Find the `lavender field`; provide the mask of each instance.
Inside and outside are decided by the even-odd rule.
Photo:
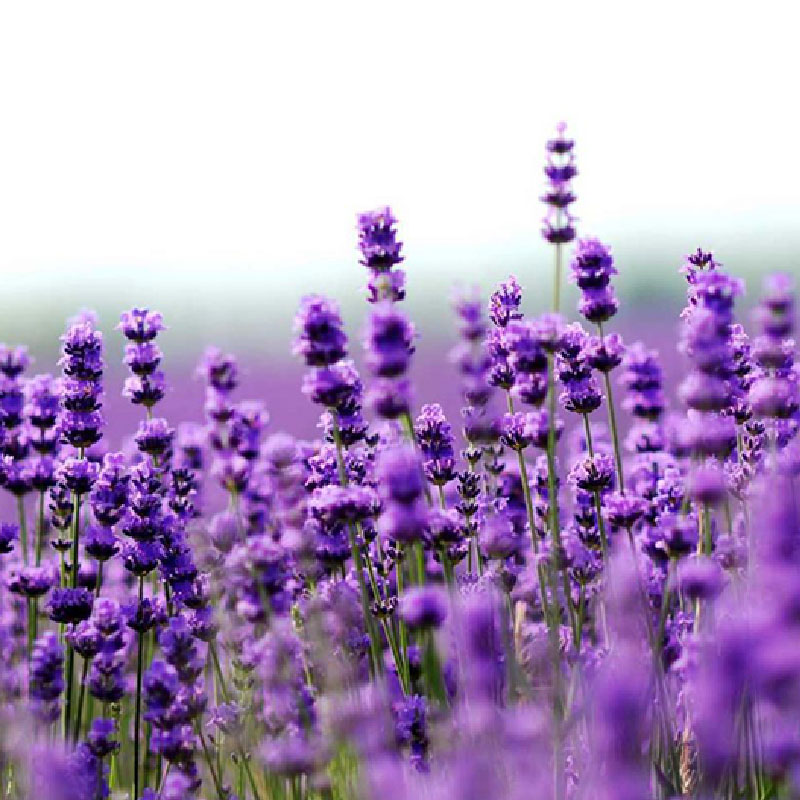
[[[346,294],[362,291],[366,322],[354,330],[343,321],[339,298],[309,292],[299,303],[291,332],[293,368],[250,360],[246,375],[236,354],[210,346],[190,373],[163,343],[173,323],[155,307],[124,310],[113,328],[86,309],[66,321],[51,375],[15,339],[0,346],[0,486],[0,797],[54,800],[324,800],[649,799],[800,798],[800,367],[796,364],[794,279],[777,271],[749,289],[708,249],[675,256],[671,280],[686,296],[676,320],[661,319],[662,297],[622,315],[615,285],[626,266],[575,217],[576,146],[562,123],[545,147],[542,235],[553,261],[548,274],[506,276],[488,293],[456,285],[431,353],[406,309],[416,266],[402,244],[402,224],[388,207],[358,214]],[[453,330],[447,353],[435,344]]]

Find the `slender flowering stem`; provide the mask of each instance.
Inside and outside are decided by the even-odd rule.
[[[621,451],[612,386],[608,370],[604,371],[603,376],[606,393],[607,401],[609,423],[611,432],[619,490],[623,495],[625,492],[625,484],[622,455]],[[598,322],[597,327],[601,342],[604,340],[604,333],[602,323]]]
[[[553,295],[553,310],[556,314],[560,312],[560,303],[562,275],[563,270],[562,265],[563,256],[561,243],[556,243],[554,247]],[[561,225],[562,212],[559,210],[557,215],[558,225]]]
[[[348,523],[348,533],[351,552],[354,561],[361,599],[362,610],[370,642],[370,648],[372,657],[373,673],[380,674],[381,668],[380,652],[369,603],[363,560],[360,545],[356,537],[356,530],[354,525]],[[337,412],[332,408],[331,412],[333,436],[336,450],[337,467],[340,484],[346,487],[349,483],[345,462],[343,446],[340,432]]]
[[[23,496],[17,496],[17,505],[20,530],[20,545],[23,557],[23,563],[27,566],[29,557],[28,539],[26,515],[25,506]]]
[[[70,588],[76,589],[78,585],[80,525],[80,494],[76,492],[73,499],[72,541],[71,546],[71,557],[72,561],[69,582]],[[73,711],[72,706],[75,663],[75,653],[74,648],[70,646],[67,653],[66,686],[66,697],[63,722],[63,733],[65,741],[69,738],[69,734]],[[84,459],[84,450],[80,449],[80,458]]]
[[[137,631],[137,668],[134,721],[134,752],[133,775],[133,800],[138,800],[140,796],[140,754],[142,684],[144,665],[144,635],[141,631]],[[144,599],[144,577],[140,575],[139,580],[138,597],[140,608]]]
[[[45,532],[45,492],[39,492],[38,503],[38,510],[35,549],[35,563],[37,567],[40,566]]]

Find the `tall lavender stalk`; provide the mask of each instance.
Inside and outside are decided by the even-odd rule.
[[[574,154],[574,140],[565,137],[566,124],[562,122],[557,127],[557,135],[546,143],[547,160],[544,170],[548,183],[547,189],[541,199],[547,205],[547,212],[544,218],[542,233],[546,241],[554,246],[553,296],[552,309],[555,313],[559,313],[561,292],[563,247],[575,238],[574,218],[569,210],[576,197],[572,190],[571,183],[577,172]]]
[[[72,498],[72,525],[70,571],[60,602],[72,603],[79,597],[78,579],[80,563],[81,497],[88,493],[96,477],[96,469],[85,457],[86,450],[100,440],[103,420],[100,410],[101,405],[103,364],[102,355],[102,334],[94,328],[93,320],[87,316],[74,322],[62,338],[62,357],[60,361],[64,375],[61,391],[61,410],[59,425],[64,442],[78,451],[78,458],[68,458],[62,465],[60,480]],[[69,647],[67,657],[66,698],[63,726],[64,738],[68,738],[73,719],[72,705],[75,657],[74,649]]]

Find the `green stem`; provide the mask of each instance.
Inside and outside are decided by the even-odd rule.
[[[231,702],[231,696],[229,692],[221,666],[215,644],[210,641],[209,646],[213,667],[216,675],[219,688],[223,698],[226,703]],[[255,800],[260,800],[259,794],[252,771],[250,766],[249,759],[241,746],[237,744],[237,750],[253,793]]]
[[[32,597],[27,600],[28,623],[27,626],[27,650],[28,664],[30,662],[33,646],[37,636],[38,612],[37,608],[38,598]]]
[[[23,556],[23,562],[26,566],[28,563],[28,537],[26,517],[24,501],[23,496],[17,496],[17,505],[20,530],[20,545]]]
[[[561,284],[562,262],[562,245],[558,242],[555,246],[554,273],[553,294],[553,311],[558,314],[560,310],[560,296]],[[560,219],[561,213],[559,209],[558,215]],[[560,220],[557,224],[560,224]]]
[[[74,740],[77,742],[81,735],[83,713],[83,709],[85,698],[85,691],[88,672],[90,662],[90,658],[84,658],[83,662],[81,678],[79,688],[76,719],[74,730]]]
[[[35,560],[36,566],[40,566],[45,529],[45,519],[44,515],[45,507],[45,493],[40,491],[39,495],[35,550]]]
[[[144,653],[144,637],[142,632],[137,632],[137,673],[135,703],[134,732],[133,794],[133,800],[139,800],[140,794],[140,751],[141,717],[141,704],[143,669]],[[138,596],[140,607],[143,602],[144,596],[144,577],[140,575]]]
[[[75,589],[78,585],[80,524],[80,494],[76,493],[73,500],[72,539],[71,546],[71,560],[69,582],[70,588]],[[69,646],[67,656],[66,685],[65,689],[66,693],[63,724],[63,737],[66,742],[69,738],[69,734],[73,711],[72,706],[75,659],[75,653],[73,648]],[[84,450],[80,449],[80,458],[84,457]]]
[[[217,794],[219,800],[225,800],[226,796],[225,792],[223,791],[221,779],[217,774],[206,740],[202,731],[202,727],[199,721],[196,724],[196,731],[200,740],[206,762],[207,762]]]

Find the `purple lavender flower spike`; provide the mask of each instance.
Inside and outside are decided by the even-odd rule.
[[[80,588],[73,589],[67,588],[58,588],[52,590],[47,603],[47,613],[53,621],[63,624],[74,624],[88,619],[91,613],[93,601],[93,594],[86,589]]]
[[[141,422],[134,438],[137,446],[141,452],[159,458],[171,452],[175,431],[164,418],[154,418]]]
[[[361,262],[371,273],[368,285],[368,301],[375,303],[384,300],[395,302],[402,300],[405,296],[405,273],[396,267],[404,260],[401,254],[402,243],[397,241],[396,220],[390,208],[386,206],[358,215],[359,248],[361,253]]]
[[[406,373],[414,350],[415,328],[403,313],[390,303],[380,303],[369,316],[364,338],[367,366],[374,375],[385,378],[394,378]]]
[[[501,283],[497,289],[490,297],[489,318],[495,327],[506,328],[510,322],[521,319],[522,315],[519,309],[522,301],[522,292],[516,278],[512,274],[506,282]]]
[[[547,205],[547,213],[543,221],[542,233],[545,239],[552,244],[567,244],[575,238],[574,218],[569,209],[576,198],[572,190],[571,183],[577,172],[573,151],[575,142],[565,136],[566,124],[562,122],[557,127],[557,136],[547,142],[547,162],[544,169],[548,184],[545,192],[541,199]]]
[[[64,372],[65,384],[62,388],[59,427],[64,441],[78,449],[87,449],[100,440],[102,427],[104,423],[100,410],[101,382],[103,371],[103,347],[102,334],[95,329],[91,320],[74,323],[61,338],[63,355],[59,362]]]
[[[303,297],[294,322],[294,336],[293,353],[302,357],[308,366],[315,367],[329,366],[347,357],[347,340],[338,306],[333,301],[318,295]]]
[[[594,238],[586,238],[578,241],[575,253],[570,265],[575,281],[582,293],[582,297],[579,304],[579,311],[590,323],[601,324],[616,314],[618,305],[613,288],[610,284],[611,276],[617,273],[609,247]]]

